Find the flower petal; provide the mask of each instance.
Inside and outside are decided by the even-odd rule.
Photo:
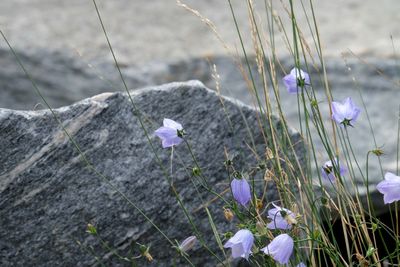
[[[385,180],[390,181],[399,181],[400,179],[400,177],[395,175],[395,174],[388,172],[385,174]]]
[[[287,216],[291,216],[294,220],[295,216],[292,211],[289,210],[278,206],[273,203],[273,204],[275,208],[273,208],[268,211],[268,215],[267,217],[272,220],[271,222],[267,224],[267,228],[270,229],[282,229],[284,230],[291,229],[292,226],[290,225],[286,219],[282,217],[281,211],[282,211],[286,212]]]
[[[298,79],[304,80],[304,85],[309,87],[310,83],[310,79],[308,74],[300,69],[296,68],[293,68],[288,75],[286,75],[283,79],[284,84],[287,89],[289,93],[293,94],[298,93],[299,89],[301,89],[301,88],[298,84]]]
[[[332,119],[336,121],[342,127],[344,127],[343,123],[345,120],[349,121],[351,125],[355,123],[361,111],[361,109],[356,106],[353,101],[350,97],[347,97],[342,103],[336,102],[332,102]]]
[[[155,135],[162,139],[168,139],[173,138],[177,136],[177,130],[167,127],[161,127],[155,131]]]
[[[287,234],[280,234],[272,240],[272,242],[266,247],[262,249],[261,249],[265,254],[269,255],[276,261],[281,264],[288,264],[290,257],[291,256],[293,251],[294,243],[293,239]]]
[[[241,229],[231,238],[228,241],[224,246],[224,248],[231,248],[232,250],[232,258],[236,258],[240,257],[248,259],[248,258],[251,253],[251,249],[254,243],[254,237],[252,233],[249,230],[245,229]]]
[[[297,81],[294,75],[288,74],[283,79],[284,84],[286,87],[289,93],[294,94],[298,92],[297,83]]]
[[[182,130],[183,128],[181,124],[170,119],[164,118],[163,123],[164,127],[172,128],[173,129],[178,130]]]
[[[342,104],[341,104],[337,102],[332,102],[332,119],[339,123],[339,124],[343,122],[345,118],[344,115],[345,110]]]
[[[174,137],[165,139],[162,140],[162,144],[163,148],[166,148],[179,145],[181,142],[182,144],[183,139],[177,136]]]
[[[400,177],[388,172],[388,173],[385,174],[385,180],[384,180],[379,183],[378,183],[376,187],[378,191],[384,195],[384,203],[387,204],[400,200]]]

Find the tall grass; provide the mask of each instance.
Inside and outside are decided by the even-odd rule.
[[[234,54],[224,42],[223,45],[233,57],[249,86],[249,91],[255,99],[256,109],[261,113],[260,128],[266,138],[266,146],[272,152],[273,163],[268,173],[276,185],[281,197],[277,201],[282,207],[295,208],[298,219],[291,232],[295,241],[295,251],[291,261],[292,266],[301,261],[311,266],[381,266],[385,263],[394,266],[399,262],[399,242],[397,202],[389,207],[391,221],[383,223],[379,218],[370,197],[370,190],[374,190],[375,185],[369,183],[370,157],[378,157],[377,163],[373,168],[379,168],[383,180],[384,172],[380,157],[383,152],[378,146],[365,102],[361,90],[357,87],[364,112],[369,125],[375,148],[366,152],[366,170],[361,169],[360,159],[356,157],[349,131],[357,131],[349,127],[341,127],[332,120],[328,123],[325,118],[333,115],[332,107],[333,95],[328,82],[328,76],[313,1],[260,1],[247,0],[248,18],[252,36],[251,40],[244,40],[240,27],[249,25],[239,25],[231,0],[227,0],[237,34],[241,53]],[[297,96],[299,127],[307,152],[304,160],[289,155],[295,155],[281,100],[279,88],[282,77],[278,73],[287,73],[279,61],[275,39],[281,37],[287,44],[287,54],[292,55],[293,67],[317,73],[311,77],[310,87],[302,87]],[[266,225],[265,211],[260,213],[256,210],[252,222],[239,228],[251,229],[256,238],[256,244],[252,251],[253,255],[249,260],[252,264],[261,266],[273,264],[268,257],[260,257],[259,241],[268,236],[270,240],[278,233],[273,231],[265,233],[251,227],[258,224]],[[320,171],[325,160],[332,162],[335,181],[327,184]],[[178,0],[178,4],[201,19],[221,39],[215,26],[197,11]],[[300,14],[306,18],[308,29],[300,28],[295,18]],[[277,115],[283,126],[283,135],[272,122],[272,114]],[[317,79],[321,79],[324,90],[315,90],[314,83]],[[303,36],[306,29],[311,36],[312,43],[308,43]],[[320,106],[329,105],[329,114],[322,114]],[[349,170],[345,176],[340,171],[339,162]],[[245,41],[252,42],[253,51],[246,50]],[[251,57],[255,58],[258,73],[254,73]],[[323,151],[316,151],[315,143],[322,143]],[[257,205],[257,201],[259,196],[253,196],[251,208]],[[282,21],[289,18],[291,22],[290,27],[285,27]],[[274,5],[280,5],[283,14],[277,14]],[[359,192],[359,181],[363,181],[362,185],[367,192]],[[289,168],[281,165],[281,160],[288,162]],[[338,223],[342,227],[340,232],[334,225]],[[245,65],[241,65],[239,58],[243,57]],[[395,244],[395,247],[389,247],[385,243]],[[344,243],[339,242],[343,237]]]

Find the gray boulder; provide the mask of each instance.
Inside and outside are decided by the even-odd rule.
[[[0,261],[2,266],[87,266],[103,264],[107,266],[129,266],[102,246],[98,239],[85,232],[87,223],[95,224],[100,236],[121,255],[127,256],[136,242],[151,246],[150,251],[154,258],[153,266],[172,266],[174,261],[178,266],[187,266],[174,249],[148,221],[103,179],[94,173],[81,159],[80,155],[59,126],[49,110],[31,111],[20,111],[0,109],[0,234]],[[180,241],[194,233],[177,202],[139,122],[138,115],[142,119],[162,166],[170,172],[171,149],[161,149],[160,140],[154,136],[153,131],[161,126],[163,118],[170,118],[182,123],[187,133],[187,138],[209,184],[219,193],[228,188],[228,178],[224,163],[224,149],[231,155],[235,155],[234,162],[241,171],[257,166],[257,160],[249,148],[261,155],[265,150],[265,141],[259,130],[256,111],[247,106],[219,96],[196,80],[184,83],[173,83],[162,86],[133,91],[133,99],[141,112],[132,112],[132,106],[126,94],[120,93],[104,93],[69,106],[56,109],[55,113],[96,170],[106,176],[113,185],[143,211],[171,239]],[[190,215],[209,246],[219,257],[223,257],[213,236],[206,212],[200,205],[215,196],[198,186],[198,178],[191,176],[191,169],[195,166],[186,145],[183,143],[174,149],[172,176],[174,185]],[[235,222],[229,223],[224,219],[221,201],[213,201],[209,207],[217,228],[222,232],[236,229]],[[196,266],[214,266],[218,263],[205,249],[198,245],[189,254]],[[291,137],[299,156],[303,152],[299,134],[293,133]],[[270,185],[267,190],[267,201],[279,199],[274,186]],[[138,259],[139,266],[148,265],[144,259]],[[256,178],[262,181],[263,173],[257,172]],[[274,119],[273,125],[281,129],[280,123]],[[139,253],[136,245],[134,256]],[[197,184],[198,194],[193,184]]]

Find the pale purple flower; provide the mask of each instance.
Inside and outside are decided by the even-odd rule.
[[[348,126],[353,126],[353,125],[356,121],[361,111],[361,109],[355,105],[351,98],[347,97],[342,103],[336,102],[332,102],[332,119],[338,123],[341,127]]]
[[[230,238],[224,246],[224,248],[231,248],[232,250],[232,257],[235,258],[241,257],[247,259],[252,252],[251,251],[254,241],[254,237],[252,233],[249,230],[245,229],[241,229],[231,238]]]
[[[272,220],[267,226],[268,229],[280,229],[284,230],[291,229],[292,225],[288,222],[288,218],[295,222],[295,214],[291,211],[287,209],[283,208],[280,207],[274,204],[273,204],[275,208],[270,209],[268,212],[268,218]],[[290,216],[290,218],[287,217]]]
[[[297,267],[306,267],[306,265],[302,262],[301,262],[297,265],[295,266]]]
[[[395,175],[395,174],[388,172],[385,175],[385,180],[384,180],[377,184],[377,190],[384,195],[384,203],[387,204],[400,200],[400,177]]]
[[[289,93],[294,94],[294,93],[298,93],[298,89],[301,89],[302,87],[309,86],[310,84],[310,79],[308,74],[300,69],[296,68],[293,68],[290,73],[283,78],[283,81]]]
[[[236,179],[234,178],[231,183],[231,187],[234,199],[239,203],[244,206],[246,206],[251,199],[251,196],[250,187],[246,179],[244,178],[240,179]]]
[[[179,246],[179,250],[183,252],[186,252],[193,248],[197,241],[197,237],[195,236],[190,236],[184,240]]]
[[[183,129],[182,125],[170,119],[164,118],[163,122],[163,126],[156,130],[155,133],[162,141],[162,145],[164,149],[165,148],[171,147],[175,145],[179,145],[183,140],[181,134],[182,136]]]
[[[272,242],[267,246],[262,249],[261,249],[265,254],[269,255],[276,261],[281,264],[288,264],[290,257],[291,256],[293,251],[294,243],[293,239],[287,234],[280,234],[272,240]]]
[[[325,162],[321,169],[321,173],[322,177],[328,180],[332,183],[334,183],[336,178],[335,175],[334,168],[332,162],[333,161],[328,161],[326,162]],[[339,163],[339,171],[341,176],[344,176],[347,172],[347,170],[339,161],[335,160],[335,165],[337,168]]]

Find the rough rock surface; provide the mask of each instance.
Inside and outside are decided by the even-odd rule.
[[[93,256],[88,252],[92,246],[95,253],[106,266],[125,266],[102,248],[97,239],[85,232],[87,223],[95,224],[102,238],[124,256],[135,242],[151,245],[150,251],[154,258],[154,266],[170,266],[177,253],[150,224],[112,188],[81,161],[78,153],[48,110],[32,111],[20,111],[0,109],[0,215],[0,260],[2,266],[88,266],[97,264]],[[59,108],[55,112],[95,169],[107,176],[114,185],[138,206],[173,240],[182,240],[193,233],[175,199],[138,121],[140,115],[163,165],[169,173],[171,149],[161,149],[160,140],[151,133],[161,125],[164,117],[173,119],[182,123],[188,134],[188,139],[207,180],[219,193],[228,188],[223,151],[238,155],[236,161],[243,167],[256,163],[245,142],[252,131],[256,151],[262,154],[265,148],[263,138],[259,131],[255,110],[224,98],[225,111],[218,96],[198,82],[192,81],[185,83],[174,83],[132,92],[134,101],[140,109],[140,113],[132,113],[132,107],[125,93],[106,93],[82,101],[70,106]],[[192,184],[190,171],[194,164],[184,143],[174,149],[173,182],[189,212],[212,249],[218,251],[204,209],[198,209],[201,202]],[[227,223],[222,215],[222,204],[218,201],[210,206],[218,230],[235,230],[234,224]],[[199,266],[216,266],[215,259],[206,256],[205,250],[198,246],[190,254],[194,263]],[[278,198],[272,185],[267,194],[269,201]],[[200,188],[201,196],[207,201],[213,197]],[[187,266],[181,259],[177,259],[178,266]],[[299,140],[299,134],[292,134],[293,141]],[[229,127],[227,115],[232,122],[233,130]],[[140,259],[139,266],[146,265],[145,260]],[[295,147],[300,153],[302,147]]]

